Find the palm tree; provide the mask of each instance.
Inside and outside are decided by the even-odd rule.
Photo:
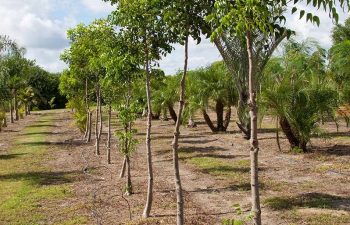
[[[273,58],[268,64],[264,72],[264,76],[260,77],[262,86],[260,102],[267,112],[279,118],[279,123],[291,146],[291,149],[296,148],[300,149],[305,152],[308,150],[306,145],[310,142],[311,135],[320,132],[317,123],[326,115],[333,116],[334,110],[338,104],[338,95],[334,88],[332,81],[327,75],[325,68],[325,62],[326,52],[314,42],[308,41],[301,43],[290,41],[285,46],[284,55],[280,58]]]
[[[238,98],[237,114],[239,121],[237,125],[244,135],[246,139],[250,139],[251,131],[249,110],[248,103],[249,98],[248,85],[249,59],[246,47],[246,41],[241,39],[238,37],[231,37],[229,34],[223,33],[213,40],[221,55],[235,84],[238,91]],[[286,31],[283,35],[275,37],[273,36],[266,36],[261,32],[257,31],[252,34],[252,56],[256,64],[255,67],[255,72],[259,75],[263,70],[271,56],[277,47],[288,35],[290,31]]]
[[[164,114],[168,111],[172,120],[176,123],[177,119],[177,115],[174,106],[176,102],[179,97],[178,88],[177,88],[180,81],[180,73],[177,74],[173,76],[165,76],[162,81],[158,82],[160,88],[154,90],[153,106],[154,110],[161,111],[163,111]],[[166,117],[166,114],[165,116],[162,117]]]
[[[186,105],[187,117],[193,114],[197,110],[201,110],[201,111],[206,122],[209,127],[213,132],[226,131],[230,121],[231,115],[231,107],[236,103],[238,98],[234,83],[223,62],[222,61],[214,63],[208,67],[189,72],[188,91],[188,104]],[[216,112],[217,120],[217,124],[214,125],[208,113],[208,108],[212,108]]]

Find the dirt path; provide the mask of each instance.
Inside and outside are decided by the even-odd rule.
[[[28,158],[23,158],[20,163],[30,163],[32,167],[25,168],[25,176],[36,173],[35,179],[44,179],[31,187],[31,193],[35,193],[43,189],[58,189],[64,187],[67,193],[54,199],[41,198],[34,202],[31,212],[38,217],[30,216],[24,216],[16,220],[15,215],[20,210],[25,215],[27,208],[21,208],[16,211],[10,208],[8,214],[0,214],[0,224],[109,224],[175,224],[175,218],[174,212],[176,208],[174,192],[172,186],[164,176],[161,168],[155,170],[157,174],[163,174],[155,179],[155,194],[153,210],[153,217],[147,220],[141,220],[141,216],[146,196],[147,178],[145,160],[142,150],[137,152],[132,156],[132,167],[134,195],[127,197],[123,197],[124,180],[118,178],[122,160],[119,153],[113,152],[112,165],[106,165],[105,153],[103,143],[101,147],[103,153],[98,157],[94,156],[94,143],[87,144],[81,140],[81,135],[75,126],[70,112],[59,110],[60,111],[41,112],[28,117],[19,124],[11,125],[5,132],[0,134],[1,155],[0,162],[3,166],[2,160],[8,159],[7,164],[17,164],[11,157],[13,153],[20,154],[25,150],[21,148],[17,149],[18,141],[23,139],[23,135],[40,135],[39,139],[31,139],[25,140],[25,146],[32,146],[31,154],[37,158],[36,152],[41,152],[39,159],[31,162]],[[206,215],[186,197],[186,211],[188,215],[186,219],[186,224],[212,224],[213,217]],[[5,180],[11,174],[15,173],[20,164],[13,168],[0,174],[0,181]],[[9,180],[11,184],[17,182],[17,177]],[[13,198],[18,198],[18,193],[13,193]],[[32,177],[26,177],[30,183]],[[34,127],[38,130],[27,130]],[[133,222],[128,221],[130,215]],[[11,213],[12,217],[5,219]]]
[[[45,224],[175,224],[176,201],[174,191],[173,172],[171,152],[173,125],[171,121],[153,121],[152,144],[154,156],[155,192],[151,218],[146,220],[140,219],[146,198],[147,178],[146,156],[144,142],[145,121],[140,119],[136,123],[140,145],[132,157],[132,177],[134,194],[128,198],[122,195],[126,180],[118,178],[123,159],[117,151],[115,139],[113,143],[112,165],[106,165],[105,136],[104,132],[101,148],[102,154],[98,157],[94,155],[94,144],[82,142],[80,133],[74,124],[71,113],[63,110],[43,112],[26,118],[20,125],[11,125],[6,132],[0,134],[1,155],[0,160],[1,168],[6,158],[6,165],[19,164],[8,169],[17,170],[21,167],[21,163],[33,165],[26,168],[28,173],[37,175],[27,179],[39,179],[29,193],[35,193],[41,190],[51,190],[51,197],[43,196],[32,201],[30,209],[38,218],[24,217],[26,223],[13,216],[5,224]],[[344,175],[350,170],[349,135],[345,129],[341,132],[346,136],[325,142],[317,139],[313,142],[321,149],[316,153],[304,155],[294,155],[278,152],[274,139],[274,132],[266,128],[260,132],[261,151],[260,158],[260,174],[264,224],[308,224],[312,225],[329,224],[349,224],[350,216],[349,176]],[[204,123],[199,123],[197,128],[189,129],[183,127],[180,143],[181,174],[185,195],[186,224],[204,225],[209,224],[220,224],[223,219],[244,218],[248,215],[250,207],[249,163],[248,144],[241,136],[232,122],[229,133],[212,134]],[[10,186],[17,182],[22,182],[23,176],[7,179],[9,171],[0,170],[0,181]],[[41,152],[33,162],[26,156],[19,161],[10,155],[21,154],[25,151]],[[22,148],[24,144],[17,141],[23,139],[23,135],[29,135],[24,146],[30,146],[29,150]],[[19,212],[10,208],[9,215]],[[6,215],[0,213],[0,224]],[[286,141],[282,138],[282,146],[286,146]],[[14,193],[17,199],[23,196]],[[27,208],[23,208],[21,212],[25,214]]]

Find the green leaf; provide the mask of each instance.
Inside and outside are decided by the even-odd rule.
[[[314,16],[313,19],[313,20],[317,25],[319,28],[320,24],[320,20],[318,16]]]

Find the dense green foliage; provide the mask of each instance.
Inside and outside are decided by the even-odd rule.
[[[29,114],[32,109],[42,109],[61,108],[65,107],[66,100],[64,96],[60,95],[58,90],[60,74],[53,74],[48,72],[36,65],[35,61],[25,58],[25,49],[20,47],[13,41],[6,36],[0,36],[0,107],[1,114],[5,115],[6,112],[11,112],[11,122],[13,122],[14,118],[17,120],[25,115]],[[3,116],[3,117],[0,121],[7,118]],[[6,120],[3,124],[6,125]]]
[[[272,114],[279,118],[280,124],[290,143],[292,148],[299,148],[306,152],[306,146],[309,142],[312,134],[319,133],[318,124],[325,116],[333,118],[335,110],[338,105],[338,95],[333,81],[326,71],[326,52],[315,43],[311,42],[298,43],[294,41],[290,41],[285,45],[284,55],[279,58],[273,58],[269,63],[263,75],[261,83],[262,90],[261,99],[262,104],[267,112]]]

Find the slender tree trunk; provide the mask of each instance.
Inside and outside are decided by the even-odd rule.
[[[131,92],[130,79],[128,82],[128,94],[126,100],[126,105],[129,110],[130,106]],[[120,178],[123,178],[125,176],[125,172],[127,161],[126,157],[125,155],[124,159],[120,175]],[[131,122],[128,123],[128,124],[124,126],[124,130],[125,134],[129,131],[129,128],[131,131]],[[128,150],[128,139],[126,139],[124,144],[124,148],[127,153]]]
[[[147,106],[147,120],[146,141],[147,158],[148,174],[148,182],[147,197],[145,207],[143,212],[143,216],[144,218],[148,218],[149,217],[152,206],[153,200],[153,167],[152,162],[151,141],[151,137],[152,115],[151,94],[150,84],[150,80],[149,61],[149,55],[147,47],[146,50],[146,62],[145,66],[146,72],[146,84]]]
[[[96,148],[95,153],[96,155],[100,155],[99,146],[99,125],[100,111],[99,103],[100,105],[99,98],[100,100],[99,93],[99,86],[97,83],[96,88],[96,98],[97,104],[96,109],[96,113],[95,130],[95,138],[96,138],[95,142],[95,146]]]
[[[281,148],[279,134],[279,119],[277,116],[276,121],[276,140],[278,148],[280,152],[282,151]]]
[[[85,84],[85,101],[87,117],[86,125],[86,129],[85,133],[84,138],[86,141],[86,142],[90,142],[91,138],[91,114],[89,105],[88,88],[88,80],[86,77]]]
[[[28,111],[27,107],[28,107],[26,102],[24,106],[25,108],[25,116],[28,116]]]
[[[86,140],[88,135],[89,125],[89,113],[88,111],[86,115],[87,115],[85,126],[84,140]]]
[[[216,107],[217,123],[217,130],[220,131],[224,131],[224,121],[223,117],[224,113],[224,103],[223,105],[222,101],[218,100],[216,102]]]
[[[232,113],[231,108],[231,106],[229,106],[231,105],[227,106],[226,115],[225,113],[224,127],[223,131],[227,131],[227,129],[229,125],[231,118],[231,111]]]
[[[129,195],[133,194],[132,186],[131,177],[131,168],[129,155],[126,155],[125,157],[126,161],[127,171],[127,182],[126,191],[126,195],[131,196]]]
[[[184,68],[182,77],[180,85],[180,93],[179,106],[177,115],[178,117],[176,122],[174,134],[174,138],[172,143],[173,155],[173,160],[175,179],[175,185],[177,201],[177,225],[183,225],[184,223],[184,202],[182,190],[182,186],[181,182],[179,165],[178,152],[178,146],[179,148],[178,142],[180,134],[180,130],[181,120],[183,110],[185,102],[185,95],[186,81],[188,62],[188,41],[189,37],[187,34],[185,42],[185,55]]]
[[[88,80],[86,77],[85,84],[85,99],[86,113],[87,117],[86,121],[84,139],[86,140],[88,135],[89,125],[89,115],[90,117],[88,106]]]
[[[28,105],[28,115],[31,115],[31,102],[29,102]]]
[[[10,122],[13,123],[14,123],[13,110],[12,98],[10,101]]]
[[[211,130],[212,132],[216,132],[218,131],[217,129],[212,122],[210,118],[205,109],[202,109],[202,113],[205,121]]]
[[[124,158],[121,171],[120,174],[120,178],[123,178],[125,176],[126,162],[126,157],[124,157]]]
[[[7,127],[7,120],[6,113],[5,111],[5,116],[3,122],[3,127]]]
[[[89,143],[91,141],[92,129],[92,113],[89,108],[88,125],[88,133],[86,142]]]
[[[168,104],[168,108],[171,119],[172,118],[175,123],[176,123],[177,119],[177,115],[172,105]]]
[[[111,110],[111,105],[109,105],[108,112],[108,131],[107,148],[107,163],[110,164],[111,164],[111,112],[112,108]]]
[[[102,117],[103,116],[102,103],[101,89],[99,86],[99,116],[100,114],[99,121],[99,140],[101,140],[103,126],[103,122]]]
[[[257,135],[258,130],[257,127],[257,115],[256,92],[256,88],[255,79],[256,81],[255,73],[253,56],[252,39],[250,31],[246,31],[246,37],[247,49],[249,61],[249,103],[250,109],[251,129],[251,133],[250,142],[251,146],[250,150],[251,166],[251,191],[252,205],[253,221],[254,225],[261,225],[261,216],[260,199],[259,191],[258,168],[258,157],[259,147]]]
[[[18,91],[14,90],[14,101],[15,115],[15,120],[17,121],[19,120],[19,116],[18,103],[17,96],[17,92]]]

